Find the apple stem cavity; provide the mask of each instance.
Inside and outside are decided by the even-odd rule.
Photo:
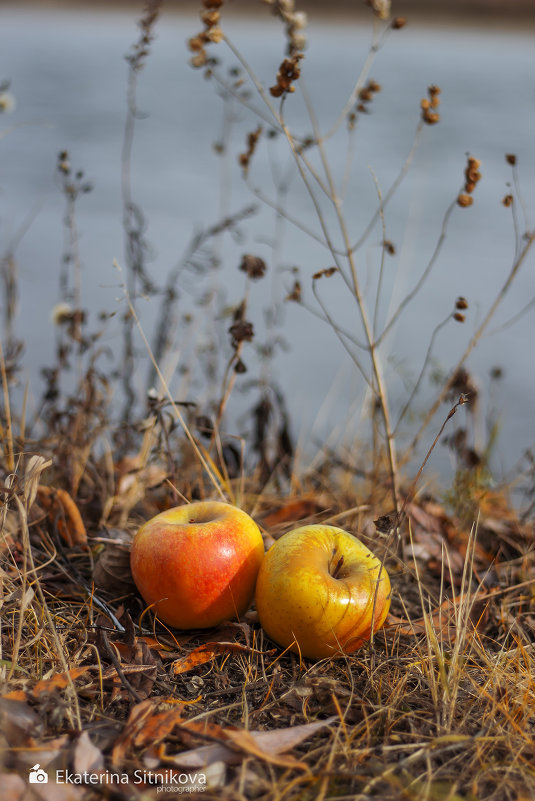
[[[344,562],[344,556],[342,555],[339,559],[335,566],[335,567],[332,573],[333,578],[338,578],[339,575]]]

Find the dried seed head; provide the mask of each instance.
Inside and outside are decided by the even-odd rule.
[[[313,280],[317,280],[324,277],[328,278],[338,272],[338,268],[333,266],[333,267],[323,269],[313,274]]]
[[[389,255],[395,255],[396,251],[395,245],[389,240],[384,240],[383,245],[384,248]]]
[[[59,303],[53,308],[51,316],[53,324],[58,326],[66,323],[72,320],[73,312],[73,308],[68,304],[64,302]]]
[[[406,18],[402,17],[396,17],[392,22],[391,28],[395,30],[398,30],[404,27],[407,23],[407,22]]]
[[[220,11],[213,9],[208,9],[200,14],[201,19],[207,28],[211,27],[215,25],[219,22],[220,18]]]
[[[428,97],[421,100],[420,105],[422,112],[422,119],[426,124],[430,125],[438,123],[440,119],[438,112],[431,110],[437,108],[440,104],[440,100],[439,96],[441,91],[439,87],[435,85],[430,85],[428,88]]]
[[[459,296],[456,301],[456,302],[455,306],[457,310],[464,310],[468,308],[468,304],[467,300],[463,296]]]
[[[213,43],[218,43],[222,40],[223,36],[223,32],[221,28],[217,26],[213,26],[207,31],[206,35],[208,40]]]
[[[430,125],[438,123],[440,120],[440,114],[433,112],[429,111],[425,111],[422,116],[425,123]]]
[[[207,56],[206,51],[203,49],[196,54],[196,55],[191,58],[190,63],[194,68],[200,68],[204,66],[207,62]]]
[[[303,32],[307,24],[308,19],[306,12],[300,12],[295,10],[295,0],[264,0],[265,3],[270,6],[273,14],[281,19],[285,25],[287,40],[288,40],[287,53],[291,58],[306,48],[306,37]]]
[[[509,207],[513,204],[514,200],[513,195],[511,194],[507,194],[502,200],[503,205],[507,207]]]
[[[471,184],[475,185],[481,178],[481,173],[475,167],[467,166],[465,172],[465,176],[467,184]]]
[[[231,335],[233,348],[236,349],[241,342],[246,341],[252,341],[254,334],[253,324],[245,320],[238,320],[229,328],[229,332]]]
[[[244,254],[241,262],[239,266],[239,269],[247,274],[252,279],[258,279],[263,277],[267,269],[266,263],[262,258],[249,254]]]
[[[465,315],[460,312],[456,312],[453,314],[453,318],[457,321],[461,323],[464,323],[466,318]]]
[[[291,57],[284,59],[279,68],[276,85],[270,88],[271,95],[275,97],[279,97],[286,93],[290,93],[295,91],[293,84],[300,76],[300,71],[299,62],[303,57],[303,53],[294,53]]]
[[[295,280],[292,290],[285,298],[286,301],[301,302],[302,296],[302,290],[300,282],[297,280]]]
[[[386,20],[390,17],[391,5],[391,0],[366,0],[366,5],[370,6],[373,12],[378,18],[382,20]]]
[[[71,169],[69,159],[69,155],[67,151],[61,151],[58,155],[58,161],[57,166],[59,171],[67,175],[69,174]]]
[[[240,374],[246,373],[247,371],[246,365],[244,363],[241,359],[238,359],[234,367],[234,369],[235,373]]]
[[[471,195],[464,193],[460,193],[457,199],[457,202],[459,206],[463,207],[467,207],[472,205],[473,203],[473,199]]]
[[[247,136],[247,150],[238,157],[239,162],[244,171],[244,175],[246,175],[248,170],[250,161],[255,150],[262,131],[262,126],[258,126],[257,130],[250,132]]]
[[[505,158],[506,158],[507,163],[512,166],[515,166],[517,162],[517,158],[515,154],[506,154]]]
[[[472,156],[468,156],[467,163],[464,173],[465,180],[464,193],[471,194],[474,190],[477,183],[482,177],[479,168],[481,164],[480,160]]]
[[[203,0],[203,4],[206,10],[199,13],[205,29],[197,35],[189,39],[188,43],[189,49],[195,53],[190,62],[194,68],[199,68],[205,66],[208,62],[208,58],[205,49],[205,45],[209,43],[219,43],[223,37],[223,32],[219,26],[220,16],[220,9],[225,0]],[[211,73],[207,71],[206,77],[210,77]]]

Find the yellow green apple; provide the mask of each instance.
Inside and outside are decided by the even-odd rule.
[[[131,554],[131,568],[134,582],[147,605],[154,605],[154,611],[163,622],[179,629],[209,628],[227,619],[239,618],[246,612],[253,598],[257,574],[264,555],[264,542],[258,527],[251,517],[238,508],[226,503],[208,501],[188,504],[162,512],[141,526],[133,540]]]
[[[277,540],[267,552],[260,568],[256,589],[256,604],[260,622],[267,635],[281,646],[307,657],[317,659],[351,653],[364,643],[383,623],[389,610],[391,586],[388,574],[383,564],[360,540],[342,529],[327,525],[308,525],[290,531]]]

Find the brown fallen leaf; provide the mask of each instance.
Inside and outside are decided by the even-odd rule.
[[[73,771],[76,773],[98,773],[104,770],[105,767],[103,754],[99,748],[93,744],[87,731],[83,731],[78,738],[74,747],[73,760]]]
[[[32,694],[35,699],[45,692],[52,692],[55,690],[61,690],[68,686],[74,680],[90,670],[93,666],[83,666],[81,667],[75,667],[66,672],[55,674],[47,679],[43,679],[36,683],[32,690]]]
[[[203,746],[173,755],[166,754],[161,750],[160,755],[161,760],[185,768],[202,768],[219,761],[229,765],[238,764],[247,756],[254,756],[265,761],[283,766],[304,770],[308,769],[307,764],[289,756],[280,756],[285,752],[297,746],[319,730],[338,720],[338,716],[332,716],[324,720],[271,731],[254,731],[225,729],[225,736],[233,744],[234,748],[221,744]]]
[[[148,699],[136,705],[132,710],[122,732],[115,742],[112,752],[112,762],[115,767],[123,763],[126,756],[132,748],[145,748],[149,746],[153,752],[159,743],[167,737],[177,727],[189,734],[224,738],[225,734],[223,729],[217,724],[206,721],[188,721],[182,714],[184,704],[169,701],[170,707],[163,709],[158,709],[162,704],[162,699]]]
[[[44,509],[51,524],[56,527],[60,535],[70,548],[76,545],[87,548],[87,532],[77,505],[65,490],[52,488],[44,485],[39,485],[37,492],[37,499],[40,506]]]
[[[28,694],[25,690],[17,689],[18,690],[13,690],[6,693],[1,696],[1,698],[14,700],[17,701],[25,701],[29,700]]]
[[[222,653],[250,653],[254,650],[248,646],[233,642],[209,642],[195,648],[191,653],[172,662],[170,668],[173,675],[184,673],[210,661],[216,656]]]
[[[301,521],[316,515],[321,512],[325,511],[325,507],[313,498],[302,497],[291,501],[273,511],[268,513],[261,518],[262,526],[268,528],[278,526],[285,523],[292,522]]]
[[[40,720],[38,714],[24,701],[4,696],[0,698],[0,729],[8,745],[12,748],[17,748],[26,744],[30,733],[35,732],[39,727]]]
[[[104,590],[111,593],[116,597],[126,595],[131,592],[135,587],[130,568],[130,553],[132,537],[128,531],[122,529],[112,528],[107,530],[107,537],[92,538],[92,542],[98,542],[103,546],[95,563],[93,574],[93,580],[95,587],[99,590]]]
[[[67,755],[70,744],[70,739],[69,735],[65,734],[52,739],[46,739],[46,735],[43,740],[32,737],[29,737],[26,749],[18,751],[17,756],[18,766],[28,770],[35,764],[39,763],[43,769],[47,770],[49,765],[54,762],[55,763]]]
[[[133,739],[134,746],[139,747],[160,742],[169,734],[172,732],[176,725],[185,722],[182,713],[182,705],[178,704],[172,708],[157,712],[148,718],[145,725],[136,734]]]
[[[298,760],[291,755],[282,754],[277,751],[266,750],[266,743],[260,743],[254,733],[246,730],[229,731],[227,736],[230,741],[248,756],[256,757],[270,763],[283,767],[297,769],[306,771],[308,768],[307,764]]]
[[[129,717],[121,733],[114,743],[112,751],[112,763],[115,768],[122,764],[127,754],[134,745],[142,746],[159,732],[162,738],[166,736],[178,722],[182,721],[180,713],[180,707],[159,712],[158,707],[164,700],[151,698],[140,702],[131,709]],[[151,723],[152,717],[156,717],[155,721]]]
[[[22,777],[15,773],[11,772],[2,772],[0,775],[0,786],[2,789],[2,801],[23,801],[23,798],[26,794],[28,787],[27,783]]]

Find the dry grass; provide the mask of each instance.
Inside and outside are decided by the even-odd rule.
[[[143,519],[173,501],[175,491],[160,481],[167,469],[158,450],[124,474],[116,464],[112,497],[91,478],[105,473],[104,461],[90,453],[81,465],[70,464],[71,475],[81,473],[76,502],[62,488],[69,484],[55,457],[55,443],[39,443],[43,457],[21,456],[2,493],[2,624],[1,635],[3,780],[13,783],[12,798],[42,798],[38,788],[26,784],[27,771],[38,762],[53,776],[56,770],[129,773],[130,784],[70,789],[76,798],[156,798],[157,789],[134,782],[136,771],[203,773],[209,782],[203,797],[244,798],[517,799],[531,797],[535,791],[533,756],[535,685],[533,649],[533,531],[504,506],[502,496],[482,496],[480,521],[470,529],[428,497],[408,505],[407,556],[403,563],[373,529],[372,517],[381,509],[376,498],[358,495],[359,481],[345,468],[308,477],[297,491],[284,499],[259,491],[254,476],[245,481],[244,501],[267,535],[277,537],[300,521],[335,523],[361,535],[385,560],[395,588],[390,618],[371,644],[349,657],[315,663],[282,653],[264,636],[252,609],[245,619],[205,632],[173,632],[152,619],[131,585],[128,564],[128,533]],[[195,456],[184,444],[179,494],[187,495],[200,480]],[[95,525],[94,508],[106,516],[105,527]],[[204,480],[201,495],[213,495],[209,479]],[[54,797],[63,798],[66,785],[59,784]],[[44,483],[53,474],[52,498]]]

